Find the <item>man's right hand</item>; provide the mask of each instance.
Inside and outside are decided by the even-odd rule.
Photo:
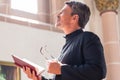
[[[27,74],[28,78],[32,79],[33,80],[42,80],[41,77],[42,76],[36,76],[35,71],[30,69],[29,67],[23,67],[23,71]]]

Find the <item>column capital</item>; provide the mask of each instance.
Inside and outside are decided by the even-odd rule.
[[[107,11],[113,11],[117,13],[117,10],[119,6],[119,0],[95,0],[96,6],[99,11],[100,11],[100,15],[101,14]]]

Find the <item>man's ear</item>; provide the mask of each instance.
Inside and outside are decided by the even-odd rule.
[[[72,22],[78,22],[79,18],[79,16],[77,15],[73,15],[72,18]]]

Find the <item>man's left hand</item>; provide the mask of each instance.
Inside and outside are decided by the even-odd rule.
[[[60,75],[61,73],[61,65],[63,64],[56,60],[48,60],[48,65],[47,69],[48,67],[48,72],[53,74]]]

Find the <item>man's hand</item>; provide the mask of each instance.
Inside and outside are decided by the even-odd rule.
[[[32,70],[28,67],[23,67],[23,71],[27,74],[28,78],[32,79],[33,80],[42,80],[41,77],[42,76],[38,76],[36,75],[34,70]]]
[[[62,63],[58,62],[60,61],[54,60],[48,60],[48,72],[53,74],[60,75],[61,73],[61,67]]]

